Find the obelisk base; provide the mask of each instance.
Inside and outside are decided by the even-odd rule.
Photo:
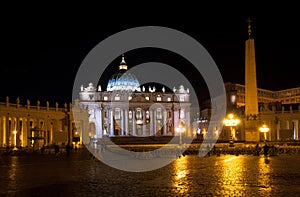
[[[245,125],[245,141],[248,142],[258,142],[260,141],[260,137],[258,127],[258,120],[246,120]]]

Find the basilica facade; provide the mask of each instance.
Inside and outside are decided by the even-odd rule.
[[[127,71],[127,65],[123,56],[119,66],[119,71],[111,77],[107,85],[106,91],[102,91],[101,86],[89,83],[87,87],[81,86],[78,104],[80,109],[88,112],[88,131],[84,139],[100,139],[104,136],[112,137],[117,136],[123,137],[130,136],[144,137],[151,136],[172,136],[179,135],[175,131],[179,124],[184,124],[186,129],[185,136],[191,136],[190,120],[190,114],[189,89],[182,86],[174,87],[172,91],[167,92],[163,86],[159,91],[155,86],[147,87],[140,85],[138,79],[134,75]]]

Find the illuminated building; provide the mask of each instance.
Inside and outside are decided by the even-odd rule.
[[[91,82],[85,89],[82,85],[79,98],[79,109],[88,111],[88,115],[89,129],[88,136],[84,136],[84,139],[94,138],[99,139],[105,136],[113,137],[118,136],[122,137],[129,136],[147,137],[148,136],[171,136],[178,135],[174,130],[181,120],[186,123],[187,131],[184,135],[191,136],[190,123],[190,112],[189,89],[182,86],[176,87],[171,92],[167,92],[163,86],[159,92],[155,86],[146,88],[140,85],[138,79],[134,75],[127,71],[127,65],[123,55],[119,68],[119,72],[111,77],[107,85],[107,90],[104,92],[99,84],[96,88]]]
[[[0,147],[10,146],[19,147],[33,147],[38,141],[38,148],[42,145],[52,145],[53,143],[60,144],[66,144],[73,139],[67,137],[76,136],[76,132],[70,112],[70,106],[65,103],[62,109],[57,102],[55,107],[51,107],[47,101],[45,106],[42,107],[39,100],[34,106],[28,99],[25,104],[21,103],[19,98],[17,98],[16,103],[10,103],[9,97],[6,97],[6,102],[0,103]],[[75,135],[70,135],[73,131]]]
[[[190,123],[190,112],[189,89],[182,86],[174,87],[172,92],[167,92],[164,86],[159,92],[154,85],[146,89],[143,85],[141,88],[137,78],[132,74],[127,72],[127,66],[123,55],[119,68],[119,72],[112,76],[107,85],[107,91],[102,91],[100,86],[96,87],[90,82],[86,88],[80,87],[79,99],[75,100],[72,106],[71,102],[69,106],[65,103],[63,108],[60,109],[57,102],[55,108],[50,107],[48,101],[45,106],[41,106],[39,100],[35,106],[30,105],[30,101],[23,105],[18,99],[15,104],[9,102],[8,96],[5,103],[0,103],[0,146],[33,146],[33,138],[41,138],[41,145],[64,144],[75,142],[82,143],[88,143],[92,140],[98,139],[104,136],[112,137],[121,136],[119,137],[132,136],[144,137],[151,136],[169,136],[180,135],[173,129],[178,126],[180,121],[184,121],[186,126],[186,132],[181,135],[186,136],[191,136]],[[34,130],[41,132],[38,137],[34,135]],[[73,114],[77,114],[75,120]]]
[[[229,82],[225,83],[225,87],[227,96],[227,112],[235,114],[241,121],[237,128],[236,138],[237,140],[253,142],[261,141],[263,139],[271,141],[292,140],[299,140],[300,120],[300,87],[293,88],[275,91],[257,88],[256,79],[256,70],[255,55],[254,40],[251,34],[251,27],[249,22],[248,27],[248,35],[249,37],[246,42],[245,53],[245,85],[238,84]],[[202,102],[201,112],[198,119],[200,120],[197,127],[207,129],[207,128],[211,113],[210,104],[210,100]],[[230,140],[230,135],[224,126],[220,136],[213,137],[221,140]],[[260,133],[259,128],[265,124],[271,129],[266,133]],[[211,122],[215,130],[221,127],[223,123],[215,122]],[[209,135],[212,139],[213,134]]]

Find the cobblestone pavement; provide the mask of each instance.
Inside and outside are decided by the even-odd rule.
[[[111,196],[300,196],[300,155],[282,155],[266,158],[262,156],[241,155],[237,156],[234,155],[208,156],[201,158],[196,155],[190,155],[182,156],[167,166],[150,172],[127,172],[118,170],[110,167],[97,160],[92,159],[87,152],[83,151],[82,152],[72,153],[70,157],[63,154],[57,156],[53,155],[0,156],[0,196]]]

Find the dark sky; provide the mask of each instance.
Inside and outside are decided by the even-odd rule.
[[[1,42],[2,52],[1,75],[0,81],[1,85],[0,101],[5,101],[5,96],[10,96],[14,103],[16,97],[20,97],[21,102],[29,98],[33,100],[40,99],[43,103],[47,100],[53,103],[57,100],[61,102],[71,102],[73,82],[78,68],[85,57],[91,49],[104,39],[113,34],[129,28],[149,25],[170,27],[183,32],[193,37],[203,45],[213,58],[219,68],[225,82],[229,81],[244,84],[244,44],[247,37],[247,25],[246,20],[249,16],[253,21],[253,35],[256,47],[257,75],[258,87],[275,90],[300,86],[299,71],[299,49],[300,43],[298,38],[300,34],[298,29],[299,17],[296,11],[288,9],[283,12],[279,4],[274,10],[272,7],[259,10],[251,10],[243,11],[241,7],[239,12],[228,10],[220,12],[213,10],[205,14],[200,14],[205,8],[194,9],[186,14],[177,10],[170,10],[167,14],[163,12],[147,11],[140,9],[136,10],[118,9],[107,13],[103,13],[104,8],[94,9],[86,12],[61,10],[44,9],[16,11],[16,17],[6,16],[8,20],[3,20],[1,25],[2,36]],[[191,72],[184,59],[173,54],[160,50],[145,49],[129,52],[126,57],[130,67],[143,62],[156,61],[168,63],[189,76]],[[207,88],[199,76],[192,76],[193,84],[197,86],[203,98],[207,95]],[[110,73],[115,72],[121,59],[117,56],[103,79],[107,79]],[[133,16],[127,16],[127,12],[132,12]],[[199,82],[194,81],[199,78]]]

